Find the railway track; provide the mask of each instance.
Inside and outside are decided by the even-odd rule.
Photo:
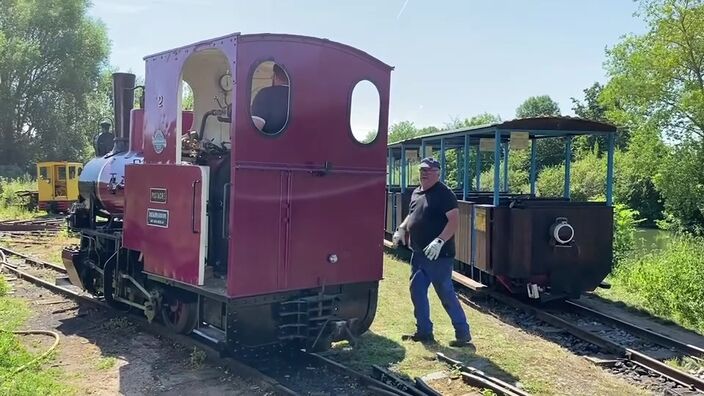
[[[234,372],[241,373],[274,389],[277,394],[288,395],[321,394],[426,396],[437,394],[420,379],[416,379],[416,383],[412,384],[398,378],[390,379],[387,372],[375,378],[350,368],[316,353],[301,351],[290,351],[293,355],[272,354],[261,356],[250,362],[226,356],[205,337],[201,337],[196,333],[191,336],[175,334],[157,323],[148,323],[147,319],[133,314],[130,319],[135,321],[146,332],[169,339],[190,349],[196,347],[206,352],[208,359],[219,364],[225,364]],[[17,277],[82,304],[88,304],[107,310],[113,310],[108,304],[70,286],[65,286],[49,280],[47,272],[31,274],[27,269],[46,270],[63,278],[67,273],[64,267],[33,258],[11,249],[0,247],[0,265]],[[16,261],[12,264],[6,257],[13,257]]]
[[[606,359],[604,364],[609,365],[613,364],[633,372],[639,372],[643,370],[664,378],[663,388],[675,395],[704,394],[704,381],[665,363],[647,353],[642,352],[640,348],[653,350],[652,345],[636,341],[636,346],[628,346],[622,341],[617,341],[600,327],[595,331],[593,321],[585,323],[579,323],[576,317],[566,318],[564,314],[554,314],[537,307],[522,302],[498,292],[487,292],[486,295],[504,304],[531,314],[541,321],[563,330],[577,338],[595,346],[612,355],[615,359]],[[667,337],[658,334],[647,340],[666,348],[671,348],[670,342],[679,344],[679,350],[685,353],[688,347],[684,344],[680,344],[673,340],[659,344],[660,337]],[[460,299],[464,302],[480,309],[475,302],[471,301],[468,297],[460,293]],[[626,331],[635,325],[628,324],[619,329]],[[596,311],[589,315],[599,315]],[[639,327],[639,331],[646,330]]]
[[[515,310],[520,310],[555,328],[565,332],[610,354],[615,358],[602,361],[601,365],[614,365],[620,367],[625,371],[641,372],[646,371],[648,377],[659,377],[663,379],[662,391],[667,394],[678,395],[704,394],[704,379],[691,375],[656,358],[642,349],[661,352],[669,350],[671,356],[676,356],[675,350],[682,356],[692,356],[698,359],[704,356],[704,349],[636,325],[610,315],[585,306],[576,301],[566,301],[559,311],[549,311],[540,307],[524,303],[503,293],[487,289],[482,285],[454,271],[453,278],[461,301],[487,313],[485,308],[468,297],[467,292],[476,294],[477,292]],[[623,341],[623,331],[629,335],[627,342]],[[385,247],[392,248],[391,242],[384,240]],[[608,328],[620,330],[620,334],[616,335]]]
[[[27,231],[55,231],[57,232],[61,230],[65,224],[66,220],[62,217],[50,217],[52,218],[47,218],[23,220],[12,220],[0,221],[0,231],[12,231],[16,232]]]

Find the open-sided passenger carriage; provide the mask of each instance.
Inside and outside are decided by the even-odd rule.
[[[449,175],[446,154],[450,150],[457,150],[457,186],[453,186],[459,202],[460,226],[455,238],[457,249],[457,271],[487,285],[499,284],[511,293],[543,300],[579,296],[583,291],[595,290],[609,273],[612,265],[613,218],[612,197],[614,142],[616,127],[605,123],[570,117],[541,117],[520,119],[488,125],[441,132],[410,139],[388,145],[386,219],[385,232],[390,236],[407,215],[411,193],[416,186],[409,184],[410,172],[418,171],[413,160],[433,154],[438,157],[442,167],[442,181]],[[581,135],[607,135],[607,172],[604,202],[574,201],[570,195],[570,159],[572,155],[572,138]],[[546,197],[536,193],[536,142],[542,139],[560,139],[564,141],[565,153],[564,195],[560,197]],[[530,149],[531,157],[529,174],[530,191],[516,193],[509,184],[507,164],[511,150]],[[488,158],[493,164],[493,190],[485,191],[480,190],[483,165]]]

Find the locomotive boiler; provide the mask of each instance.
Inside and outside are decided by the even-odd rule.
[[[96,157],[86,164],[80,178],[80,195],[69,216],[69,227],[80,234],[80,245],[64,248],[63,257],[71,282],[119,307],[141,309],[149,320],[160,320],[177,333],[196,332],[231,350],[293,343],[307,348],[324,349],[334,340],[358,336],[367,330],[375,317],[378,285],[382,272],[382,243],[376,233],[382,223],[390,75],[392,67],[355,48],[319,38],[278,34],[235,34],[195,43],[145,57],[145,85],[137,88],[133,73],[113,73],[114,126],[105,123],[95,141]],[[361,139],[351,131],[350,100],[360,83],[371,83],[378,97],[378,131],[374,139]],[[193,108],[185,110],[181,104],[185,88],[193,92]],[[135,90],[143,92],[141,104],[135,108]]]

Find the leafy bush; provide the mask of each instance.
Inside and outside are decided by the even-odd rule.
[[[24,175],[22,178],[10,179],[0,177],[0,207],[8,207],[22,204],[22,199],[17,196],[17,191],[32,190],[36,191],[37,187],[36,184],[28,175]]]
[[[629,208],[621,203],[614,206],[614,232],[613,249],[614,265],[617,266],[633,252],[636,232],[636,227],[638,223],[642,221],[635,218],[639,215],[638,211]]]
[[[641,306],[654,314],[671,319],[694,330],[704,333],[704,277],[704,268],[701,264],[701,259],[704,255],[704,239],[681,236],[673,239],[666,249],[639,257],[629,258],[616,267],[613,273],[613,287],[624,296],[635,296],[634,300]]]
[[[672,153],[665,158],[660,165],[659,172],[653,177],[654,183],[665,199],[665,220],[675,229],[679,231],[686,231],[698,234],[704,234],[704,207],[701,198],[704,193],[704,172],[701,165],[704,160],[704,150],[693,144],[675,147]]]
[[[656,188],[653,179],[660,172],[664,159],[667,155],[668,149],[661,140],[657,129],[645,125],[633,131],[628,150],[624,153],[615,170],[615,177],[614,192],[617,200],[638,211],[642,217],[646,219],[644,223],[651,226],[655,225],[663,216],[663,198],[661,192]]]
[[[25,191],[32,190],[37,191],[36,182],[32,180],[27,175],[18,179],[7,179],[0,176],[0,219],[20,219],[32,217],[37,213],[34,211],[27,210],[27,199],[17,195],[17,191]]]
[[[593,152],[584,153],[580,158],[572,162],[570,172],[570,189],[571,199],[577,201],[587,201],[605,196],[606,191],[607,161],[606,156],[600,156],[595,149]],[[538,195],[546,197],[558,197],[563,195],[564,189],[564,179],[565,171],[564,164],[546,168],[541,171],[538,176],[537,185]]]

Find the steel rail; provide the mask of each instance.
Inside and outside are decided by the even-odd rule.
[[[522,390],[497,378],[487,375],[482,371],[466,365],[459,361],[448,357],[441,352],[437,352],[436,354],[439,360],[454,366],[459,369],[465,381],[476,387],[485,387],[493,390],[501,395],[510,396],[529,396],[529,394]]]
[[[532,314],[541,320],[556,327],[563,329],[574,336],[599,347],[607,351],[623,357],[644,368],[652,371],[686,388],[704,393],[704,380],[693,376],[677,369],[635,350],[623,346],[589,331],[583,329],[576,325],[554,315],[537,308],[521,302],[513,298],[498,292],[489,292],[488,294],[493,298],[506,304]],[[460,299],[467,303],[467,297],[459,294]]]
[[[67,270],[64,267],[51,263],[31,257],[8,248],[0,246],[0,251],[1,251],[12,256],[23,258],[27,264],[32,264],[51,269],[63,274],[67,274]]]
[[[217,356],[220,360],[229,359],[228,363],[235,366],[232,372],[240,372],[247,371],[249,376],[257,378],[273,387],[279,394],[288,395],[297,395],[297,393],[255,369],[235,360],[224,357],[221,352],[211,347],[206,343],[198,341],[195,337],[184,336],[171,332],[162,326],[155,323],[147,323],[145,318],[135,317],[143,329],[150,333],[192,346],[196,346],[206,351],[209,358],[214,361],[216,360],[211,356]],[[302,352],[306,357],[331,367],[352,377],[368,386],[369,390],[379,394],[405,396],[414,396],[430,394],[423,391],[419,391],[411,385],[404,383],[396,384],[401,388],[407,387],[418,392],[407,393],[400,389],[389,385],[334,361],[316,353]],[[21,270],[15,265],[5,262],[4,266],[19,278],[27,280],[36,285],[61,294],[75,301],[86,302],[109,310],[113,309],[105,302],[60,286],[37,277]],[[65,268],[50,263],[35,259],[10,249],[0,247],[0,251],[10,255],[22,258],[28,263],[43,267],[49,268],[63,274],[67,273]]]
[[[438,392],[434,389],[421,378],[420,377],[416,377],[415,379],[416,383],[416,387],[422,391],[426,394],[430,396],[442,396],[442,394]]]
[[[619,355],[635,364],[660,375],[692,391],[704,393],[704,380],[691,375],[635,350],[623,346],[589,331],[583,329],[576,325],[536,307],[521,302],[505,294],[490,290],[483,290],[482,292],[498,301],[532,314],[547,323],[565,330],[574,336],[612,353]],[[453,281],[468,290],[474,290],[476,286],[466,283],[465,277],[453,270]],[[461,293],[457,293],[460,300],[470,305],[477,306]],[[384,245],[388,247],[393,245],[384,238]],[[664,342],[668,342],[665,335],[658,338]]]
[[[685,353],[695,356],[704,356],[704,349],[698,347],[681,341],[676,340],[667,336],[622,320],[618,318],[583,305],[576,301],[568,300],[564,302],[572,312],[582,315],[589,315],[601,321],[610,323],[648,340],[665,347],[673,347]]]
[[[380,390],[382,394],[391,394],[403,396],[409,396],[418,395],[416,393],[407,392],[399,388],[391,386],[367,375],[361,373],[335,361],[316,353],[310,352],[302,352],[305,356],[312,360],[317,361],[337,370],[342,373],[353,377],[365,384],[371,389]],[[411,386],[404,383],[404,384],[399,387],[408,387],[414,390],[417,390]]]
[[[268,385],[281,395],[299,395],[297,393],[255,369],[241,363],[234,359],[223,357],[219,351],[217,351],[206,344],[197,340],[192,337],[179,335],[172,332],[160,325],[155,323],[147,323],[146,318],[132,317],[130,319],[135,319],[141,329],[151,334],[167,338],[172,341],[176,342],[187,347],[197,347],[206,352],[207,359],[216,364],[225,363],[233,373],[243,373],[259,381]],[[16,266],[5,261],[2,266],[8,269],[20,279],[24,279],[35,285],[61,294],[77,302],[86,302],[101,308],[111,310],[111,307],[106,303],[89,296],[81,294],[69,289],[54,284],[25,272],[21,270]],[[12,253],[18,256],[24,256],[21,254]],[[56,266],[50,268],[61,268]]]

